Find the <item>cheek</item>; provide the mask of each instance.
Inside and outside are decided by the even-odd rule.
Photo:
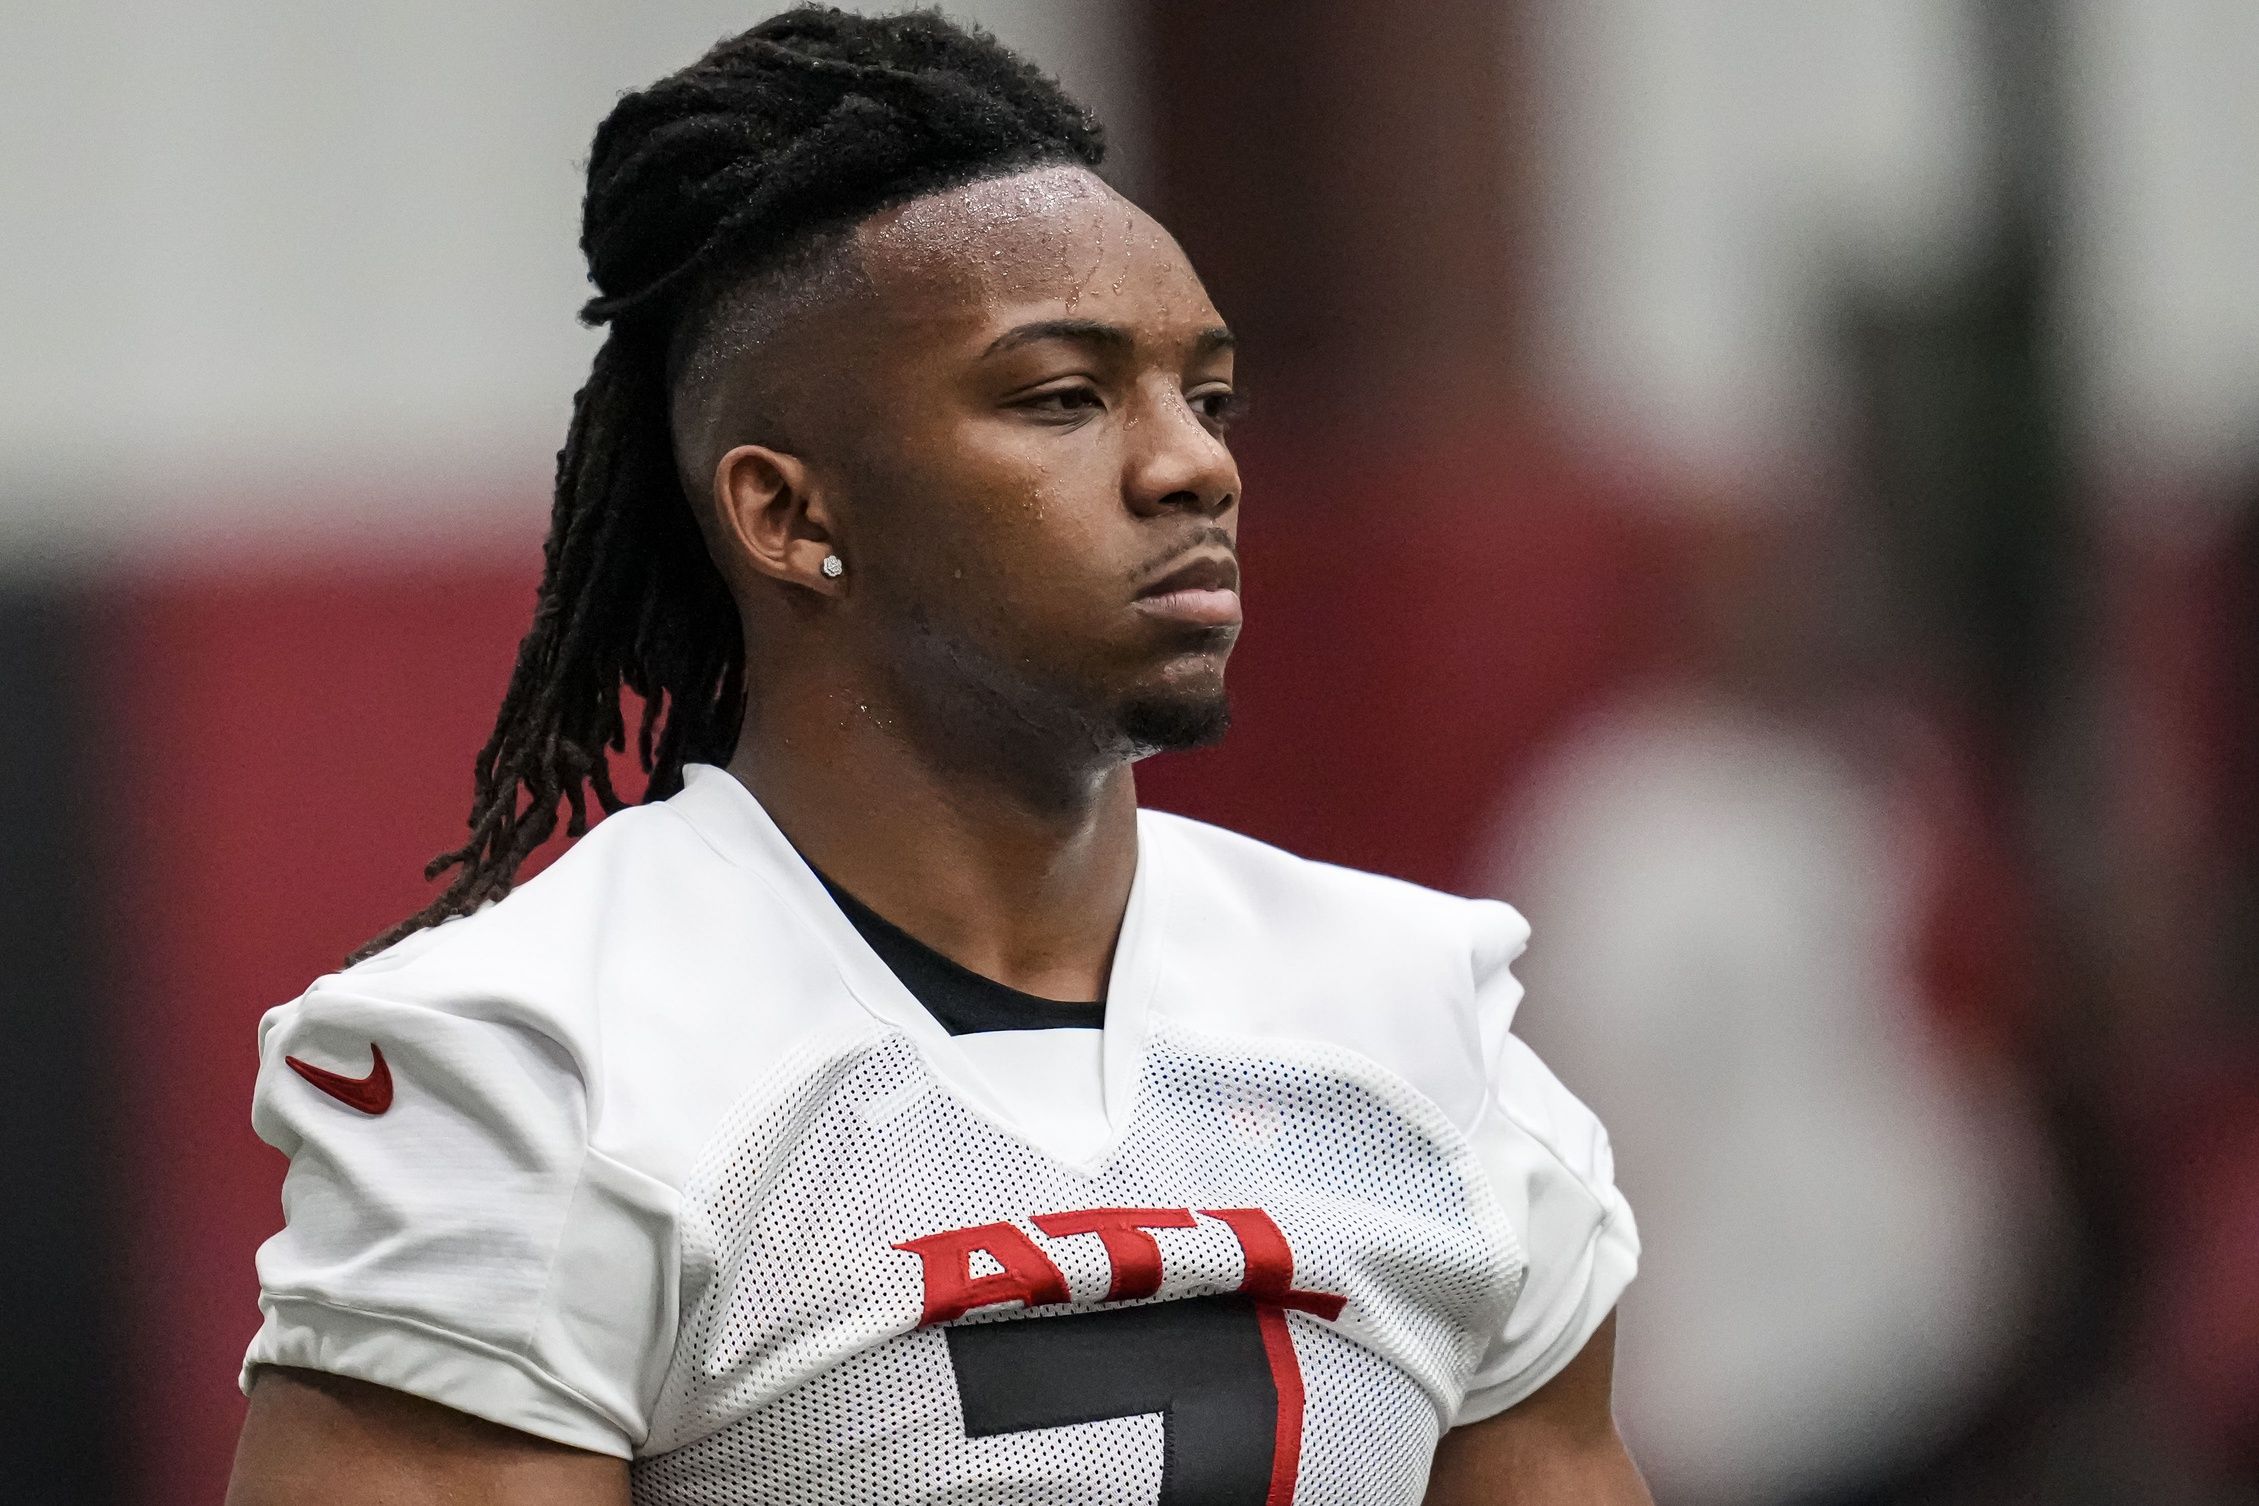
[[[1120,610],[1125,570],[1114,560],[1114,542],[1096,520],[1053,495],[1041,499],[1021,515],[993,518],[995,528],[978,558],[963,565],[963,586],[970,587],[959,607],[982,625],[980,637],[1034,658],[1057,660],[1077,657],[1079,648],[1107,635],[1109,610]]]
[[[952,476],[946,505],[934,511],[935,559],[947,564],[937,585],[959,596],[958,610],[991,621],[1010,636],[1050,635],[1079,629],[1126,594],[1125,577],[1133,565],[1134,525],[1120,502],[1117,469],[1091,446],[1054,445],[959,451],[968,463]]]

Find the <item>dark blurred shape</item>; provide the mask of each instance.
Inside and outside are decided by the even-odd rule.
[[[1244,376],[1307,424],[1342,424],[1345,443],[1373,437],[1383,426],[1451,420],[1495,421],[1495,399],[1512,368],[1523,293],[1516,223],[1527,189],[1516,175],[1514,97],[1508,78],[1517,8],[1487,0],[1433,0],[1414,9],[1377,0],[1317,0],[1287,8],[1149,0],[1138,7],[1148,50],[1155,213],[1178,235],[1246,350]]]
[[[2225,921],[2231,945],[2228,996],[2236,1002],[2239,1021],[2246,1030],[2259,1034],[2259,484],[2251,484],[2242,520],[2225,550],[2227,583],[2221,612],[2225,652],[2220,803],[2229,815],[2223,832],[2232,849]],[[2259,1457],[2259,1427],[2254,1428],[2253,1453]]]
[[[2057,722],[2070,667],[2091,631],[2091,608],[2065,414],[2067,386],[2053,320],[2060,295],[2064,162],[2069,142],[2062,101],[2063,23],[2057,0],[2002,0],[1973,10],[1988,88],[1992,220],[1982,247],[1957,277],[1895,302],[1881,302],[1856,286],[1845,290],[1847,361],[1857,380],[1865,429],[1857,459],[1898,566],[1895,584],[1912,632],[1906,642],[1984,743],[1998,773],[2020,778]]]
[[[96,690],[85,670],[92,623],[81,594],[59,583],[16,581],[0,587],[0,763],[9,775],[0,789],[0,991],[9,1034],[0,1065],[0,1204],[11,1212],[0,1231],[0,1339],[10,1400],[0,1408],[0,1500],[79,1506],[118,1499],[115,1417],[119,1250],[110,1137],[117,1094],[105,996],[97,859],[102,827],[81,771],[97,760]]]

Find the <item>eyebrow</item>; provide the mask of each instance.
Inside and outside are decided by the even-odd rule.
[[[1135,345],[1134,336],[1122,325],[1087,319],[1065,318],[1032,322],[1016,326],[995,338],[981,353],[984,359],[1024,345],[1047,340],[1064,340],[1097,346],[1116,352],[1127,352]],[[1194,338],[1194,357],[1203,357],[1236,347],[1236,335],[1221,325],[1201,330]]]

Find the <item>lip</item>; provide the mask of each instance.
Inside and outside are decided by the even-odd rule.
[[[1239,627],[1244,617],[1238,587],[1239,573],[1236,559],[1227,554],[1203,553],[1186,561],[1145,587],[1134,604],[1145,613],[1188,625],[1209,628]]]

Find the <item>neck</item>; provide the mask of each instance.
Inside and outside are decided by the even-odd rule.
[[[1129,763],[1118,758],[1090,767],[1032,765],[1024,727],[1012,756],[985,756],[977,750],[992,740],[961,728],[938,728],[876,687],[842,680],[770,685],[752,702],[729,770],[749,788],[810,863],[893,924],[974,972],[1040,997],[1074,1001],[1102,999],[1136,864],[1135,787]]]

